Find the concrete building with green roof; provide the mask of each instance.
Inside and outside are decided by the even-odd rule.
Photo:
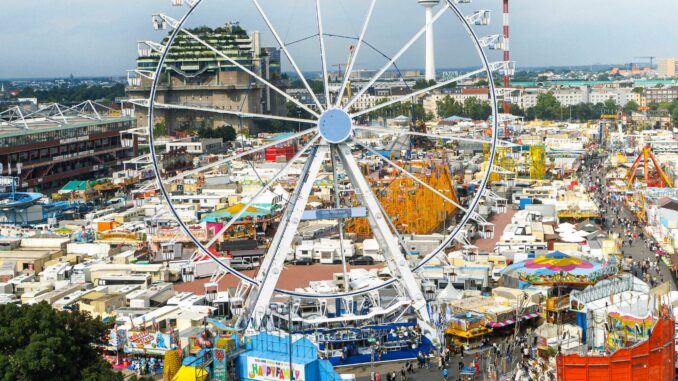
[[[169,134],[178,129],[214,128],[224,125],[230,125],[237,129],[241,125],[237,117],[216,112],[189,110],[184,106],[205,109],[237,111],[262,114],[286,114],[285,99],[222,56],[186,34],[179,33],[168,51],[159,81],[156,98],[158,104],[173,105],[181,108],[156,107],[155,117],[157,123],[164,123]],[[261,76],[279,88],[286,88],[286,81],[281,77],[280,49],[261,47],[259,31],[247,32],[237,23],[228,23],[218,28],[201,27],[188,30],[224,55]],[[130,100],[148,100],[152,81],[149,77],[135,74],[155,72],[161,56],[158,50],[150,49],[147,42],[141,42],[136,69],[129,77],[127,91]],[[147,109],[137,104],[135,112],[140,127],[147,124]],[[245,128],[253,127],[254,120],[245,118],[242,122]],[[159,45],[165,46],[169,38],[165,38]]]

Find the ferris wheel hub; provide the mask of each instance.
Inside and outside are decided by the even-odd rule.
[[[351,118],[347,112],[341,109],[336,108],[332,108],[323,112],[318,122],[319,134],[329,143],[336,144],[344,142],[350,137],[353,130],[353,126]]]

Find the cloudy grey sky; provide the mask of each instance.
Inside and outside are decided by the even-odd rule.
[[[186,8],[170,7],[170,0],[34,0],[11,1],[3,0],[0,6],[3,21],[0,25],[0,78],[61,76],[120,75],[134,66],[137,40],[160,40],[164,34],[151,29],[150,14],[162,12],[178,17]],[[632,62],[636,56],[678,57],[678,26],[674,18],[678,11],[678,0],[511,0],[511,42],[512,58],[518,66],[573,65]],[[423,25],[424,11],[413,0],[379,0],[367,36],[369,41],[387,55],[392,55]],[[261,30],[265,45],[273,45],[274,41],[250,0],[203,0],[203,4],[189,21],[189,25],[216,25],[238,20],[247,30]],[[279,32],[287,42],[315,34],[314,0],[259,0]],[[438,67],[477,66],[479,61],[458,22],[451,13],[441,18],[436,25],[436,58]],[[321,0],[326,33],[357,36],[367,8],[367,0]],[[493,13],[492,26],[476,28],[480,34],[492,34],[501,32],[501,0],[476,0],[459,6],[468,14],[477,9],[490,9]],[[317,38],[291,46],[292,53],[304,70],[318,70],[320,66]],[[327,37],[329,64],[345,63],[349,40]],[[418,41],[397,63],[402,68],[423,68],[423,41]],[[356,68],[377,68],[386,61],[371,49],[363,49]],[[284,70],[292,70],[288,63],[283,62]],[[499,55],[493,52],[491,59],[499,59]]]

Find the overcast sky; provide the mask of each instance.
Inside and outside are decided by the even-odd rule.
[[[105,75],[123,75],[126,70],[134,67],[137,40],[162,40],[163,33],[152,30],[150,17],[153,13],[162,12],[178,17],[188,8],[171,7],[170,0],[35,0],[4,1],[0,7],[3,21],[0,25],[0,78]],[[637,56],[678,57],[678,23],[674,22],[678,11],[678,0],[511,0],[511,55],[519,67],[555,65],[559,66],[638,62]],[[385,54],[391,57],[424,23],[424,10],[413,0],[377,0],[377,6],[366,39]],[[187,24],[217,26],[227,21],[240,21],[245,30],[261,30],[264,45],[274,45],[274,40],[250,0],[205,0]],[[315,2],[311,0],[259,0],[275,27],[287,43],[316,33]],[[458,21],[449,12],[435,25],[437,67],[479,66],[479,61]],[[367,9],[368,0],[320,0],[326,33],[357,36]],[[491,26],[475,28],[482,35],[501,33],[501,0],[476,0],[459,6],[467,15],[478,9],[490,9],[493,15]],[[293,55],[304,70],[320,70],[317,38],[289,47]],[[350,40],[327,37],[328,65],[345,63]],[[396,63],[402,68],[420,68],[424,66],[423,37]],[[357,68],[378,68],[386,62],[384,57],[365,47],[357,60]],[[288,61],[283,61],[283,70],[292,71]],[[492,51],[490,60],[499,60],[500,55]]]

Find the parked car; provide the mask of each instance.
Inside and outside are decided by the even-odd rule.
[[[374,264],[374,260],[372,257],[368,256],[358,256],[350,259],[349,258],[349,263],[352,265],[372,265]]]
[[[291,261],[289,263],[293,265],[305,265],[309,266],[313,264],[313,260],[312,259],[307,257],[302,257],[304,258],[298,258]]]
[[[260,265],[258,258],[243,257],[239,257],[231,260],[231,267],[237,270],[250,270],[255,268]]]

